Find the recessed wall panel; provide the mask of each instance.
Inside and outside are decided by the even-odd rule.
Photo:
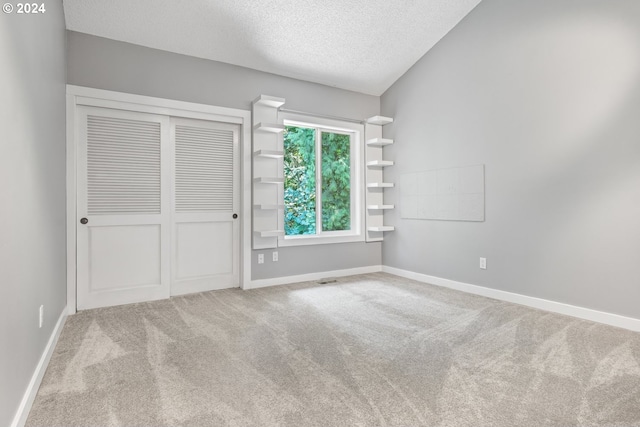
[[[485,208],[484,203],[484,165],[473,165],[475,166],[459,167],[408,173],[400,176],[400,210],[401,218],[411,219],[470,221],[484,221]]]

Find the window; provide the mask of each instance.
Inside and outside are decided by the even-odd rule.
[[[305,244],[328,243],[363,240],[363,234],[360,228],[361,224],[362,204],[360,200],[361,170],[360,163],[361,155],[360,132],[357,125],[342,124],[342,127],[327,126],[328,123],[313,123],[284,120],[285,130],[283,134],[284,160],[284,224],[285,236],[281,241],[285,244]]]

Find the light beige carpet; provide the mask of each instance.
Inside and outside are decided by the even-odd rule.
[[[157,302],[86,311],[68,318],[29,417],[27,426],[408,426],[565,426],[640,426],[640,334],[418,283],[384,274],[373,274],[341,279],[337,283],[322,285],[310,283],[248,291],[234,289],[198,294]]]

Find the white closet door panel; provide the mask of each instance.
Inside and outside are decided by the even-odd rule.
[[[94,215],[136,213],[159,214],[161,209],[161,123],[89,114],[87,118],[87,139],[86,154],[88,215]]]
[[[170,177],[171,167],[168,117],[141,113],[90,107],[80,107],[78,125],[77,220],[84,218],[88,221],[77,225],[77,265],[78,309],[84,309],[167,298],[170,293]]]
[[[176,276],[178,280],[198,278],[204,276],[233,273],[233,255],[229,249],[233,236],[233,225],[226,221],[218,222],[194,222],[177,224],[176,234],[177,254],[177,267]]]
[[[161,282],[161,258],[158,248],[161,243],[161,227],[157,224],[137,225],[102,227],[89,227],[89,237],[91,250],[89,262],[91,266],[90,270],[89,283],[91,291],[148,286],[153,286]]]
[[[233,210],[234,145],[234,129],[224,124],[224,128],[205,127],[195,121],[188,123],[181,121],[175,124],[175,211],[179,213],[199,211],[228,212]]]
[[[232,217],[239,211],[239,129],[237,125],[203,121],[172,118],[171,134],[175,137],[175,185],[173,225],[172,295],[226,288],[239,286],[239,220]]]

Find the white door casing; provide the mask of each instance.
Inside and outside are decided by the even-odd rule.
[[[171,295],[177,295],[239,286],[239,245],[240,229],[238,217],[239,207],[239,173],[240,167],[239,144],[239,126],[234,124],[179,118],[171,118],[170,140],[175,141],[173,158],[174,162],[172,225],[172,273]]]
[[[92,107],[78,107],[79,119],[77,153],[77,255],[78,309],[83,309],[168,298],[170,291],[170,167],[169,118],[165,116]]]

